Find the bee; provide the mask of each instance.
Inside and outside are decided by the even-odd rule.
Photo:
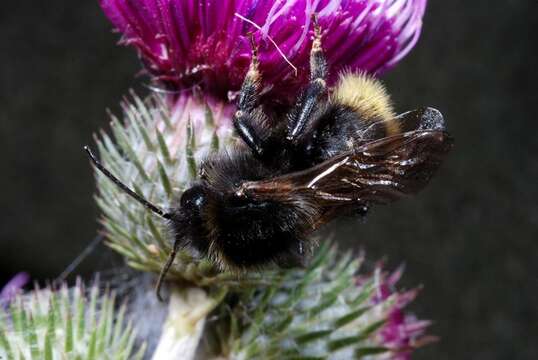
[[[363,216],[372,205],[389,203],[419,191],[427,184],[452,146],[452,139],[446,131],[443,116],[434,108],[423,108],[398,115],[394,113],[389,96],[379,81],[363,73],[343,73],[333,89],[327,87],[327,65],[322,49],[320,26],[314,20],[314,38],[310,55],[310,81],[285,116],[268,115],[260,101],[261,76],[256,44],[251,37],[252,59],[240,91],[233,120],[234,131],[243,142],[237,148],[206,158],[200,170],[200,179],[182,193],[177,206],[165,211],[150,203],[123,184],[94,158],[89,147],[84,147],[95,166],[122,189],[148,209],[166,220],[174,235],[172,250],[156,284],[156,293],[160,300],[160,287],[180,247],[188,247],[196,253],[213,259],[218,268],[240,271],[262,268],[272,264],[283,268],[303,264],[315,246],[311,236],[319,228],[337,218],[347,215]]]

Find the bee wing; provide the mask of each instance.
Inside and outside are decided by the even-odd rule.
[[[394,128],[398,129],[398,133],[402,133],[419,130],[430,130],[445,131],[446,125],[442,114],[436,109],[429,107],[425,107],[403,113],[391,119],[388,123],[394,123]],[[363,131],[361,136],[365,141],[364,143],[382,138],[387,136],[387,121],[385,120],[371,122]]]
[[[268,180],[242,183],[237,194],[259,199],[288,200],[300,195],[303,200],[314,202],[323,208],[329,208],[374,203],[389,203],[403,196],[420,191],[429,181],[451,147],[452,141],[448,134],[441,130],[415,130],[369,142],[352,151],[340,154],[314,167]]]
[[[425,107],[406,112],[399,115],[394,119],[399,125],[401,132],[405,132],[419,130],[430,130],[445,131],[446,129],[444,118],[438,110],[430,107]]]
[[[325,202],[327,206],[335,206],[343,202],[350,202],[359,204],[370,203],[389,203],[407,195],[416,193],[425,187],[441,163],[443,159],[451,147],[452,141],[446,132],[434,130],[418,130],[380,139],[363,145],[356,151],[341,155],[322,164],[322,168],[315,170],[319,173],[306,183],[300,184],[301,192],[311,192],[317,198]]]

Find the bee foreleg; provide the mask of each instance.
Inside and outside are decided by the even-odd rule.
[[[313,122],[317,118],[315,115],[325,102],[323,98],[327,96],[327,86],[326,82],[327,70],[327,65],[321,45],[321,29],[318,23],[316,14],[313,15],[314,31],[314,37],[310,57],[310,82],[307,88],[300,96],[296,105],[289,114],[289,119],[287,140],[293,143],[297,141],[304,133],[308,128],[309,123]]]
[[[315,81],[318,79],[324,81],[327,75],[327,65],[326,60],[323,53],[321,39],[322,38],[320,25],[318,23],[316,13],[312,17],[314,28],[314,38],[311,51],[310,58],[310,70],[311,72],[310,77],[311,81]]]
[[[244,80],[240,91],[237,109],[233,117],[233,124],[236,132],[252,151],[256,157],[261,157],[264,155],[263,146],[263,141],[256,127],[255,121],[265,116],[257,106],[258,104],[259,90],[261,79],[261,75],[259,70],[258,49],[251,34],[250,38],[252,49],[252,60]],[[254,112],[258,112],[258,117]]]

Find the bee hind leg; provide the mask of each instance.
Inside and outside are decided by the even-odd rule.
[[[321,28],[318,23],[316,13],[312,17],[314,28],[314,39],[312,45],[310,56],[310,81],[306,89],[299,97],[297,101],[297,105],[292,109],[289,115],[288,131],[287,140],[295,144],[307,131],[313,127],[316,120],[320,118],[319,112],[322,110],[326,102],[327,92],[326,75],[327,77],[327,63],[321,45]]]

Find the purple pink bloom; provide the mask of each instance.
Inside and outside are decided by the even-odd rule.
[[[418,320],[414,315],[404,312],[404,308],[415,299],[420,289],[413,289],[408,291],[400,292],[396,289],[396,285],[403,273],[403,265],[391,274],[382,271],[382,265],[380,262],[376,267],[374,274],[375,280],[375,289],[373,297],[370,300],[372,305],[376,305],[391,300],[391,305],[388,310],[386,322],[377,334],[377,340],[378,344],[391,350],[388,358],[396,360],[410,360],[413,350],[426,344],[438,340],[435,336],[425,335],[426,329],[430,326],[431,322],[427,320]],[[363,283],[368,278],[360,278],[358,283]]]
[[[313,29],[311,15],[317,12],[323,32],[323,47],[328,59],[332,81],[336,78],[338,71],[345,69],[363,70],[378,74],[390,68],[403,58],[416,43],[420,33],[426,0],[203,0],[99,0],[102,9],[118,31],[122,33],[121,43],[136,47],[147,71],[167,89],[176,90],[197,86],[214,95],[226,98],[230,93],[238,90],[250,61],[250,47],[247,35],[252,32],[260,48],[261,69],[269,94],[292,95],[306,82]],[[299,71],[295,74],[293,68],[286,62],[279,49]],[[269,39],[273,40],[278,45],[278,49]]]
[[[15,296],[21,292],[23,287],[29,282],[30,278],[28,274],[24,272],[19,272],[21,273],[16,274],[12,279],[8,281],[0,291],[0,304],[4,305],[10,303],[15,297]]]

